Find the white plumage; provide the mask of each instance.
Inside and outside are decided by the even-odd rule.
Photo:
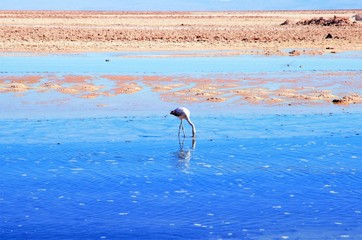
[[[185,134],[183,126],[183,121],[185,118],[187,122],[191,125],[192,129],[192,137],[195,137],[196,135],[196,130],[195,125],[191,122],[190,117],[190,112],[187,108],[183,107],[178,107],[169,113],[179,118],[181,122],[180,122],[178,135],[180,135],[180,130],[182,129],[185,137]]]

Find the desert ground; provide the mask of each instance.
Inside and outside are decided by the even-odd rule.
[[[351,50],[362,50],[362,22],[352,17],[362,11],[354,10],[340,10],[336,11],[257,11],[235,12],[110,12],[88,11],[0,11],[0,52],[24,51],[39,52],[64,52],[146,50],[237,50],[241,53],[286,54],[296,55],[303,54],[319,54]]]

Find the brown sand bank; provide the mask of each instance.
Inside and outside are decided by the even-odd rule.
[[[310,49],[305,53],[312,54],[350,50],[362,50],[362,22],[357,22],[350,17],[362,11],[348,10],[338,11],[286,11],[234,12],[122,12],[70,11],[0,11],[0,52],[26,51],[35,52],[72,52],[95,51],[148,50],[239,50],[243,51],[258,50],[266,54],[283,54],[279,52],[288,49]],[[301,54],[298,50],[289,54]],[[334,16],[338,17],[333,20]]]
[[[185,75],[169,76],[133,76],[115,75],[93,76],[75,76],[69,75],[60,77],[55,75],[39,76],[0,76],[0,94],[14,94],[14,97],[21,97],[27,94],[45,94],[51,92],[56,92],[71,98],[92,99],[98,98],[104,106],[111,104],[113,97],[125,94],[144,94],[144,92],[154,92],[162,102],[172,102],[185,104],[226,102],[231,106],[251,105],[270,106],[295,106],[301,105],[308,106],[340,104],[345,105],[362,103],[361,85],[362,79],[362,72],[331,72],[327,73],[306,73],[295,74],[292,79],[288,73],[275,76],[261,74],[219,74],[201,77],[194,77]],[[102,78],[102,84],[96,81]],[[341,85],[341,78],[345,84]],[[48,103],[53,103],[51,98]],[[271,81],[274,85],[270,85]]]

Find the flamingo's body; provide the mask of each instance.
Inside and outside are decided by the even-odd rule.
[[[184,119],[191,125],[192,129],[192,137],[195,137],[196,135],[196,130],[195,125],[191,122],[190,117],[190,112],[187,108],[181,107],[179,107],[174,110],[173,110],[169,113],[179,118],[181,122],[180,121],[179,130],[178,134],[180,134],[180,130],[182,129],[185,136],[183,125],[183,121]]]

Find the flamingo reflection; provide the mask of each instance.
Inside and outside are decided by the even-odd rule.
[[[177,158],[177,162],[176,166],[184,172],[189,172],[190,165],[190,161],[192,157],[192,152],[195,150],[196,146],[196,139],[194,138],[192,139],[192,143],[191,148],[185,148],[184,144],[185,142],[185,137],[181,138],[180,136],[179,138],[179,143],[180,149],[176,152]]]

